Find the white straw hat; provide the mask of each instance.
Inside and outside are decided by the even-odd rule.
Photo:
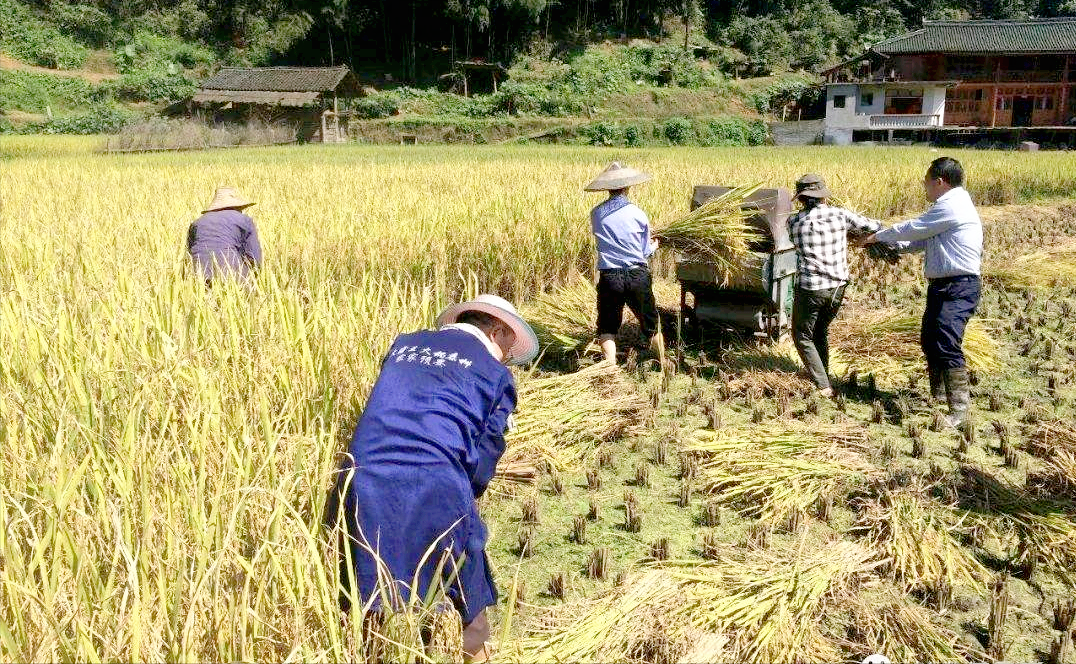
[[[452,305],[439,315],[436,322],[438,327],[456,322],[460,315],[468,311],[478,311],[495,317],[509,327],[515,335],[515,340],[508,352],[507,364],[514,365],[524,364],[533,360],[539,350],[537,336],[529,324],[521,318],[513,305],[509,302],[495,295],[483,294],[470,301]]]
[[[245,199],[232,187],[219,187],[216,191],[212,200],[203,213],[224,209],[242,209],[254,205],[254,203]]]
[[[621,189],[649,181],[651,176],[641,171],[623,165],[619,162],[613,162],[583,189],[589,192]]]

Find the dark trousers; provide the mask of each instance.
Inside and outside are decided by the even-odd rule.
[[[822,390],[831,386],[828,375],[829,358],[828,329],[838,312],[842,303],[845,287],[843,285],[835,289],[813,290],[796,289],[793,310],[793,339],[802,361],[812,381]]]
[[[642,333],[645,338],[653,337],[657,331],[658,313],[652,287],[652,279],[649,269],[645,266],[635,266],[628,268],[601,270],[597,287],[597,307],[598,311],[597,330],[598,335],[616,335],[621,325],[624,305],[628,307],[639,321]]]
[[[981,294],[981,281],[978,276],[970,275],[930,280],[927,295],[926,308],[923,315],[921,329],[921,345],[930,370],[939,371],[966,367],[965,358],[962,349],[962,342],[967,322],[976,310]]]

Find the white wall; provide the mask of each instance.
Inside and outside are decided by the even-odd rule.
[[[864,85],[860,87],[858,97],[859,97],[856,110],[857,114],[869,116],[870,115],[883,114],[885,105],[885,90],[883,86],[869,85]],[[867,95],[873,95],[872,103],[868,105],[863,103],[864,99]]]
[[[940,124],[944,124],[944,114],[945,108],[946,88],[942,87],[929,87],[924,90],[923,107],[923,113],[929,115],[938,115],[940,120]]]
[[[858,128],[864,123],[863,119],[857,117],[857,109],[859,97],[857,84],[833,84],[826,87],[826,106],[825,127],[830,128]],[[834,102],[835,98],[843,95],[845,99],[843,108],[836,107]]]

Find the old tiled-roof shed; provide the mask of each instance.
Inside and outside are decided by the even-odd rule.
[[[325,105],[334,98],[361,96],[361,87],[347,66],[333,67],[275,67],[253,68],[224,67],[203,83],[191,101],[198,103],[232,103],[295,107]]]
[[[253,68],[224,67],[204,82],[190,101],[220,120],[257,116],[276,123],[283,119],[295,123],[299,141],[342,142],[347,140],[351,104],[350,100],[364,94],[357,80],[347,66],[333,67],[275,67]]]

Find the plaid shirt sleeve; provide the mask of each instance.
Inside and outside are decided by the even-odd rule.
[[[878,231],[882,228],[882,223],[877,220],[869,218],[855,212],[849,210],[845,210],[845,217],[849,230],[849,234],[855,237],[865,237]]]

